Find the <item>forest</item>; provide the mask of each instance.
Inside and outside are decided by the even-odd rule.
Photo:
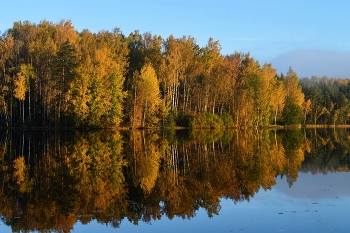
[[[63,127],[86,128],[121,128],[187,127],[196,128],[247,127],[265,127],[277,125],[345,125],[349,123],[350,107],[350,80],[324,77],[299,78],[296,72],[290,67],[287,74],[277,74],[271,63],[262,65],[249,54],[235,52],[229,55],[222,55],[219,41],[209,38],[207,44],[202,47],[197,44],[195,38],[188,36],[177,38],[171,35],[166,38],[148,33],[141,34],[136,30],[126,37],[118,27],[110,31],[90,32],[87,28],[78,33],[70,21],[63,20],[56,24],[45,20],[36,25],[27,21],[14,23],[12,28],[6,30],[0,38],[0,127],[39,127],[58,128]]]

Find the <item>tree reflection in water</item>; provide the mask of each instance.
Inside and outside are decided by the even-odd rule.
[[[167,217],[193,218],[199,208],[205,208],[209,217],[220,213],[220,198],[227,198],[237,202],[249,200],[261,189],[272,189],[277,176],[286,176],[290,187],[297,179],[299,171],[305,172],[322,173],[349,170],[350,153],[349,132],[345,129],[296,129],[283,131],[214,131],[210,132],[198,131],[175,131],[163,132],[141,131],[110,132],[44,131],[2,131],[0,137],[0,177],[2,181],[0,193],[0,214],[4,223],[11,226],[13,231],[45,230],[63,232],[69,232],[77,221],[86,224],[93,220],[118,228],[124,218],[136,224],[140,221],[146,222]]]

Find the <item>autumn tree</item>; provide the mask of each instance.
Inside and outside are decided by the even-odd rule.
[[[31,57],[31,61],[37,77],[32,84],[31,91],[32,89],[31,95],[33,100],[32,111],[32,120],[35,121],[37,126],[52,126],[56,118],[57,106],[56,102],[58,98],[59,92],[57,85],[57,80],[53,79],[52,68],[52,62],[59,46],[55,41],[56,32],[54,24],[45,20],[36,26],[36,32],[35,39],[30,42],[29,47],[29,52]]]
[[[303,118],[304,120],[303,119],[304,126],[306,124],[307,116],[311,110],[311,101],[309,98],[308,100],[304,102],[302,107],[303,113]]]
[[[144,48],[145,60],[144,58],[145,63],[151,63],[154,68],[157,75],[158,76],[159,76],[160,68],[163,58],[163,41],[162,37],[157,35],[153,35],[150,33],[145,33],[143,34],[144,42]]]
[[[109,125],[112,126],[119,126],[120,122],[122,121],[123,115],[123,110],[124,100],[127,94],[123,89],[123,85],[125,80],[122,74],[118,65],[116,65],[111,71],[109,76],[110,78],[110,89],[109,87],[111,98],[111,105],[109,113]]]
[[[14,37],[9,32],[1,37],[0,44],[0,61],[2,70],[1,75],[2,77],[0,85],[0,104],[1,114],[5,119],[6,125],[9,126],[12,124],[12,95],[11,76],[10,71],[12,66],[14,66],[13,60],[15,56],[14,53],[14,43],[15,45]]]
[[[300,124],[303,118],[302,105],[303,107],[304,99],[304,94],[303,94],[301,86],[299,84],[299,79],[296,73],[296,71],[295,73],[291,67],[290,67],[288,72],[286,76],[284,78],[284,82],[286,94],[286,103],[284,107],[283,114],[284,122],[287,124],[291,125],[295,125]]]
[[[243,58],[241,62],[239,77],[239,95],[237,100],[238,104],[236,111],[239,116],[238,116],[241,120],[237,125],[250,126],[256,126],[258,123],[258,115],[259,117],[258,110],[259,112],[258,105],[258,98],[261,98],[258,94],[259,89],[261,84],[260,75],[260,66],[258,62],[253,58],[252,59],[248,53]]]
[[[166,39],[164,43],[165,51],[165,57],[162,62],[161,71],[161,75],[160,79],[165,103],[165,105],[169,107],[171,111],[177,111],[178,106],[179,94],[180,79],[182,74],[183,74],[180,70],[181,56],[180,43],[175,37],[171,35]]]
[[[89,55],[81,64],[77,69],[77,73],[79,77],[70,83],[70,87],[68,93],[71,104],[69,109],[71,114],[74,116],[75,122],[77,126],[83,125],[84,126],[90,113],[90,109],[88,104],[89,104],[92,98],[91,92],[90,87],[91,89],[91,74],[93,71],[93,64]]]
[[[139,128],[140,127],[144,128],[145,127],[153,126],[159,122],[159,116],[162,104],[162,100],[160,98],[160,94],[158,80],[156,76],[155,71],[150,64],[146,64],[141,70],[140,76],[136,77],[134,89],[134,104],[133,127]]]
[[[261,67],[260,76],[261,82],[259,90],[257,92],[257,105],[258,125],[261,126],[265,126],[269,124],[270,122],[271,110],[273,107],[275,100],[276,102],[274,88],[276,85],[277,80],[276,79],[276,71],[272,66],[271,64],[265,64]]]
[[[26,170],[26,166],[25,161],[23,156],[20,157],[14,160],[13,164],[14,170],[14,174],[13,176],[17,184],[20,184],[25,181]]]
[[[87,127],[115,127],[121,125],[140,127],[148,127],[161,118],[169,125],[189,126],[192,119],[206,116],[211,119],[219,119],[231,126],[255,127],[283,123],[282,112],[297,113],[302,109],[304,123],[323,124],[349,124],[350,103],[349,80],[313,77],[300,80],[291,67],[286,75],[277,76],[272,64],[261,64],[250,55],[236,52],[227,56],[222,56],[220,43],[211,38],[203,48],[197,44],[195,38],[188,36],[177,38],[172,35],[165,39],[147,32],[143,34],[136,30],[127,37],[117,28],[112,30],[93,33],[86,29],[80,32],[75,29],[71,21],[62,20],[57,24],[44,20],[37,25],[27,21],[14,23],[12,27],[2,34],[0,40],[0,117],[3,125],[12,126],[33,126],[56,127],[64,126]],[[150,100],[140,95],[144,92],[140,86],[145,85],[143,69],[148,66],[153,67],[155,78],[146,82],[157,83],[159,93],[157,98],[150,97],[157,107],[157,111],[149,109]],[[161,104],[156,103],[155,99],[162,100]]]
[[[24,125],[25,117],[24,101],[26,97],[26,93],[28,92],[28,110],[29,120],[31,120],[31,111],[30,107],[31,103],[30,98],[30,81],[36,77],[36,75],[33,68],[30,64],[26,65],[27,64],[22,64],[19,71],[16,76],[15,80],[14,81],[14,97],[18,99],[21,103],[22,107],[21,112],[22,110],[22,125]]]
[[[286,76],[284,76],[284,83],[286,92],[286,96],[287,98],[288,96],[292,103],[300,107],[302,107],[302,106],[304,102],[304,93],[302,92],[302,88],[299,84],[299,79],[296,73],[291,67],[290,67],[288,72]]]
[[[201,93],[199,107],[200,111],[205,112],[210,112],[215,113],[216,106],[218,97],[218,91],[220,83],[220,65],[219,65],[222,61],[222,57],[220,53],[221,47],[218,41],[214,41],[213,38],[210,38],[206,46],[202,49],[201,60],[203,66],[201,74],[201,81],[200,86],[201,84],[200,93]]]
[[[111,68],[113,61],[108,55],[109,51],[108,48],[102,48],[95,51],[93,63],[94,67],[93,71],[90,75],[90,83],[91,81],[90,87],[91,99],[88,104],[89,108],[88,124],[95,127],[101,126],[103,121],[104,123],[107,119],[108,113],[110,106],[110,101],[111,97],[108,91],[108,84],[106,81],[109,75],[109,71]]]
[[[283,84],[281,81],[277,80],[273,89],[274,95],[274,97],[272,103],[274,114],[274,123],[276,126],[277,122],[277,121],[283,110],[285,105],[286,95],[285,89]]]
[[[239,114],[238,115],[237,111],[239,108],[239,97],[242,90],[242,85],[245,83],[240,82],[240,74],[241,58],[241,54],[237,53],[235,53],[225,57],[226,69],[227,69],[225,73],[226,73],[229,79],[227,83],[226,87],[229,88],[228,92],[229,92],[228,96],[229,100],[228,102],[227,111],[232,117],[235,124],[238,125],[238,123],[240,119]]]

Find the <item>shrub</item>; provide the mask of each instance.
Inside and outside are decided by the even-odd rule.
[[[193,118],[190,123],[190,127],[193,128],[223,128],[224,126],[223,120],[217,115],[216,114],[202,113],[203,114],[199,114],[194,117]]]
[[[230,128],[228,127],[233,127],[233,120],[230,114],[229,114],[225,112],[219,115],[225,127]]]
[[[192,121],[193,115],[189,114],[191,113],[182,112],[178,112],[176,115],[175,120],[176,126],[185,127],[190,127],[190,122]]]
[[[176,127],[175,116],[176,118],[175,113],[171,112],[165,117],[164,121],[164,125],[162,125],[166,128],[174,128]]]

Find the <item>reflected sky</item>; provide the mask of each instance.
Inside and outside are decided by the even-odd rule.
[[[331,198],[335,198],[339,197],[344,196],[350,197],[350,172],[339,172],[337,173],[329,173],[324,175],[320,173],[316,175],[309,173],[299,173],[298,179],[296,183],[290,188],[285,182],[277,180],[277,184],[273,188],[278,191],[286,195],[289,195],[296,198],[308,198],[312,199]]]
[[[290,188],[285,178],[277,178],[277,184],[267,191],[261,190],[249,201],[235,203],[231,200],[221,199],[222,210],[212,218],[208,218],[206,211],[201,209],[197,213],[195,218],[183,220],[175,217],[172,221],[165,217],[160,221],[152,221],[149,223],[139,222],[138,227],[132,224],[125,219],[118,230],[99,224],[95,221],[85,226],[80,223],[75,224],[74,232],[175,232],[288,232],[347,232],[350,227],[350,221],[348,216],[350,216],[350,173],[345,172],[341,173],[333,173],[313,175],[309,173],[299,173],[298,180]]]
[[[289,187],[285,177],[281,178],[277,178],[277,184],[267,191],[261,190],[249,201],[235,203],[231,200],[222,199],[221,204],[222,208],[218,215],[214,215],[214,218],[209,218],[205,210],[201,209],[196,213],[196,217],[189,220],[187,219],[175,218],[170,220],[164,216],[161,220],[153,221],[149,223],[141,222],[136,226],[131,223],[126,219],[123,220],[119,229],[115,229],[107,225],[92,221],[87,225],[83,225],[79,222],[75,224],[73,232],[175,232],[289,232],[347,232],[350,227],[350,221],[348,216],[350,216],[350,172],[343,172],[341,173],[333,173],[313,175],[309,173],[299,173],[298,180],[294,183],[292,187]],[[1,223],[0,228],[0,232],[5,233],[11,232],[10,228]]]
[[[350,225],[348,218],[350,211],[350,198],[349,183],[350,173],[330,173],[326,175],[320,174],[315,175],[299,173],[298,179],[290,189],[285,178],[277,179],[277,183],[272,189],[265,192],[261,191],[249,202],[238,203],[235,207],[231,207],[232,212],[227,210],[228,203],[222,202],[223,208],[220,214],[232,214],[237,216],[234,230],[237,231],[240,229],[245,232],[259,232],[259,228],[266,232],[348,232]]]

